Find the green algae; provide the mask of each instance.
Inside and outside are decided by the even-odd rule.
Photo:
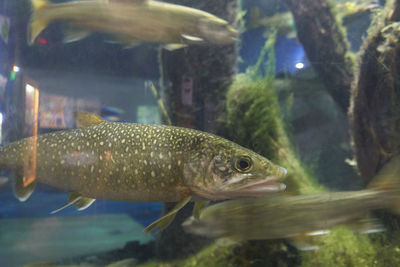
[[[196,266],[203,267],[209,267],[213,266],[218,267],[223,267],[228,265],[229,259],[232,255],[233,245],[227,246],[220,246],[216,244],[211,245],[202,249],[199,253],[190,256],[184,259],[179,259],[165,262],[151,261],[137,266],[144,267],[154,267],[158,266],[163,267],[175,266],[188,267]]]
[[[288,174],[285,180],[287,187],[291,193],[301,193],[301,194],[325,191],[323,187],[317,184],[302,165],[290,141],[287,131],[288,127],[283,118],[278,101],[275,85],[275,51],[274,47],[276,38],[276,31],[266,42],[260,53],[257,63],[242,74],[237,74],[227,93],[226,98],[225,130],[224,135],[229,139],[243,146],[247,147],[279,164],[288,170]],[[268,60],[264,64],[266,56]]]
[[[285,125],[280,110],[273,80],[263,78],[254,80],[252,75],[244,74],[238,74],[234,82],[228,91],[226,105],[227,113],[226,117],[227,121],[226,125],[228,138],[265,156],[274,162],[283,166],[289,171],[284,183],[288,183],[287,187],[291,192],[302,193],[301,194],[322,191],[323,187],[317,184],[310,176],[302,165],[291,144],[288,136],[285,130]]]
[[[339,226],[332,229],[330,234],[320,238],[316,238],[315,242],[321,249],[301,253],[302,262],[300,266],[304,267],[311,266],[336,266],[340,267],[343,266],[400,266],[400,250],[399,246],[400,236],[399,232],[389,232],[377,233],[369,235],[361,234],[356,234],[350,228],[343,226]]]

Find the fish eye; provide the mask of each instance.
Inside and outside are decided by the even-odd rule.
[[[235,169],[241,172],[245,172],[250,170],[253,164],[252,165],[252,160],[248,157],[244,156],[236,159],[234,165]]]

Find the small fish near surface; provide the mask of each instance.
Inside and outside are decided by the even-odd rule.
[[[235,44],[238,32],[228,22],[209,13],[193,8],[151,0],[89,0],[73,1],[57,4],[44,0],[31,0],[33,10],[30,22],[28,26],[28,43],[32,44],[38,35],[51,23],[58,21],[67,22],[70,26],[70,30],[63,41],[68,42],[76,41],[85,37],[94,32],[102,32],[110,35],[113,40],[129,47],[141,43],[165,44],[167,49],[175,49],[190,44],[215,44],[220,45]]]
[[[381,170],[367,189],[358,191],[349,191],[291,196],[278,194],[263,198],[242,200],[230,200],[207,207],[201,211],[198,218],[191,217],[183,223],[184,229],[188,232],[215,238],[226,238],[235,241],[290,238],[294,239],[325,230],[337,225],[359,221],[365,222],[365,217],[369,211],[379,209],[387,209],[393,212],[400,213],[400,156],[397,156],[387,163]]]
[[[195,205],[195,216],[205,200],[231,199],[245,197],[260,197],[266,194],[283,190],[286,185],[276,182],[287,173],[284,168],[275,165],[267,159],[226,139],[207,133],[191,129],[169,126],[128,123],[108,122],[93,114],[77,112],[76,117],[80,128],[62,131],[26,138],[0,148],[0,169],[7,169],[12,171],[15,195],[22,201],[26,200],[34,190],[37,181],[71,192],[67,203],[63,208],[74,204],[79,210],[88,207],[96,199],[147,202],[155,201],[166,202],[179,202],[173,210],[144,230],[164,229],[180,209],[191,200],[197,201]]]

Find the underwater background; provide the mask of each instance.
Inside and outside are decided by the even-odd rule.
[[[197,235],[182,228],[198,205],[190,202],[178,212],[174,220],[160,232],[143,233],[146,227],[176,206],[169,202],[97,200],[83,211],[70,206],[52,215],[68,201],[68,191],[39,182],[30,198],[22,202],[17,199],[18,185],[12,171],[5,168],[0,171],[0,266],[265,266],[399,266],[400,240],[398,226],[397,182],[376,179],[382,169],[398,155],[399,111],[399,37],[400,5],[399,1],[343,0],[256,0],[204,0],[200,1],[182,0],[163,1],[143,0],[83,0],[79,1],[1,0],[0,6],[0,142],[3,147],[30,136],[40,136],[79,127],[75,112],[89,112],[111,122],[171,125],[195,129],[220,136],[259,154],[287,171],[284,179],[285,189],[277,193],[284,201],[290,197],[320,194],[327,203],[332,200],[329,192],[381,190],[391,197],[383,204],[375,205],[375,198],[364,210],[360,203],[368,203],[351,197],[341,206],[333,202],[332,206],[343,213],[325,220],[339,221],[327,229],[329,233],[309,238],[310,231],[270,239],[268,234],[260,240],[241,240]],[[203,21],[193,23],[194,33],[179,32],[179,38],[175,40],[174,31],[191,24],[195,11],[183,19],[170,14],[173,10],[161,10],[157,16],[128,16],[122,22],[118,20],[124,8],[104,15],[103,22],[96,17],[108,5],[125,5],[126,9],[149,3],[169,3],[205,11],[222,20],[224,28],[220,28],[218,20],[203,27]],[[284,226],[282,215],[273,210],[254,228],[265,229],[264,219]],[[32,39],[34,21],[49,15],[46,25]],[[175,26],[162,32],[162,23],[155,23],[157,30],[145,27],[165,18]],[[89,1],[98,9],[84,14],[77,4]],[[300,214],[287,222],[288,228],[293,225],[307,225]],[[142,30],[134,31],[135,38],[125,34],[125,25]],[[361,210],[353,218],[348,212],[353,204]],[[248,220],[253,214],[250,210],[234,218]],[[234,231],[248,231],[245,222]],[[314,213],[305,213],[309,217],[323,213],[316,208]],[[196,219],[205,220],[207,208]],[[227,32],[234,33],[234,40],[228,41]]]

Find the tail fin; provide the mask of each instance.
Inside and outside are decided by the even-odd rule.
[[[394,196],[392,205],[393,204],[390,208],[391,211],[400,214],[400,155],[397,155],[390,160],[385,164],[374,178],[372,182],[369,184],[368,188],[373,189],[377,189],[385,191],[389,193]]]
[[[376,189],[387,190],[399,189],[400,192],[400,155],[397,155],[387,162],[381,169],[371,182],[368,187],[371,189],[378,188]]]
[[[47,0],[31,0],[32,7],[33,9],[30,22],[28,26],[27,35],[27,40],[29,45],[32,45],[37,36],[46,28],[49,23],[49,22],[39,16],[38,15],[38,11],[39,11],[50,4],[51,3]]]

